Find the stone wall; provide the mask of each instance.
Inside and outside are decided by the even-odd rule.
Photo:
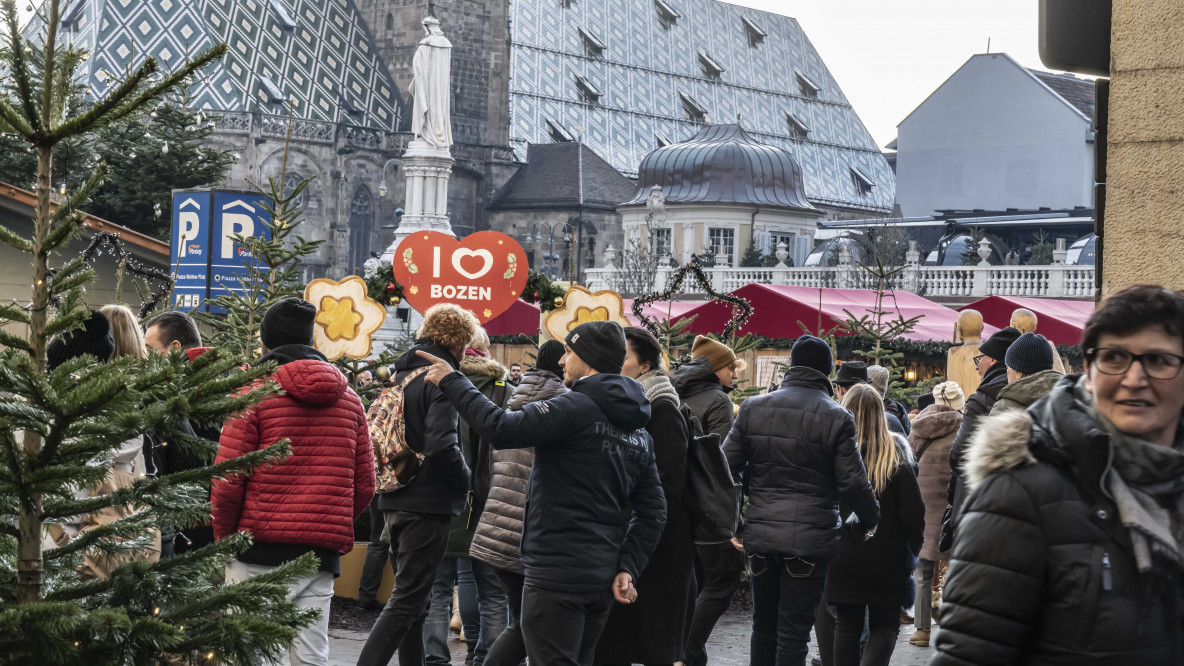
[[[558,266],[561,279],[566,276],[566,259],[570,260],[570,254],[563,240],[564,236],[562,225],[575,217],[577,212],[573,210],[527,210],[523,211],[491,211],[490,216],[490,225],[492,229],[512,236],[521,243],[527,252],[532,270],[541,270],[544,263],[543,255],[549,253],[551,248],[562,257]],[[596,235],[585,234],[583,252],[580,261],[584,267],[602,267],[604,263],[604,250],[610,243],[619,252],[625,242],[620,215],[614,212],[585,210],[584,219],[596,227]],[[545,224],[554,227],[554,244],[549,242],[550,235]],[[528,234],[534,238],[531,244],[524,242]]]
[[[1151,282],[1184,289],[1184,264],[1177,259],[1184,254],[1184,184],[1179,176],[1184,160],[1184,52],[1184,4],[1176,0],[1113,0],[1110,108],[1103,252],[1103,294],[1132,283]],[[1147,262],[1149,249],[1158,260]]]

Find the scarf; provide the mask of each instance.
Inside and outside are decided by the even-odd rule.
[[[1120,520],[1129,531],[1139,571],[1144,574],[1153,568],[1153,555],[1171,563],[1178,569],[1184,569],[1184,447],[1180,440],[1181,432],[1177,432],[1177,440],[1172,447],[1165,447],[1122,432],[1108,419],[1097,411],[1093,395],[1084,389],[1084,377],[1075,388],[1076,400],[1109,435],[1111,464],[1102,477],[1103,487],[1116,503]]]
[[[665,397],[672,399],[676,407],[680,405],[679,397],[668,376],[663,372],[659,370],[652,370],[641,375],[638,379],[642,386],[647,398],[651,403],[655,402],[658,398]]]

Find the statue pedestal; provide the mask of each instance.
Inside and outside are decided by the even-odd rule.
[[[405,191],[404,214],[395,233],[395,238],[380,258],[383,265],[391,265],[396,250],[400,242],[409,235],[417,231],[431,230],[453,236],[448,216],[448,186],[453,162],[448,149],[433,147],[417,138],[411,142],[402,158],[405,181]]]

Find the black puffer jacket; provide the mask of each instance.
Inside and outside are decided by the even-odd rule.
[[[965,450],[976,430],[979,418],[989,415],[1000,393],[1008,384],[1006,367],[1001,361],[988,370],[977,390],[967,398],[962,423],[951,447],[949,457],[950,467],[952,471],[948,493],[948,501],[953,507],[953,516],[956,521],[965,498],[965,486],[962,471],[962,460]]]
[[[409,383],[404,394],[404,416],[406,437],[409,445],[426,456],[422,466],[408,486],[394,492],[381,494],[378,502],[380,510],[457,516],[464,510],[470,481],[470,471],[464,460],[458,441],[458,414],[438,387],[424,382],[422,375]],[[416,354],[419,349],[445,360],[455,368],[459,365],[450,352],[429,342],[421,342],[396,360],[393,381],[401,383],[409,373],[430,363]]]
[[[673,374],[671,380],[681,400],[699,420],[705,432],[718,434],[722,443],[726,439],[734,418],[734,407],[727,394],[733,389],[722,386],[706,356],[683,363]]]
[[[526,504],[528,484],[534,458],[534,448],[496,449],[492,453],[491,488],[470,549],[470,556],[498,568],[524,574],[519,552]],[[560,377],[546,370],[532,368],[524,373],[510,401],[509,409],[516,411],[529,403],[549,399],[568,391]]]
[[[746,552],[763,554],[786,554],[815,559],[831,559],[837,554],[840,537],[840,499],[849,505],[867,530],[879,522],[879,508],[856,444],[854,417],[831,398],[831,382],[823,373],[799,365],[788,370],[779,390],[745,400],[724,447],[734,479],[748,474],[750,503],[744,540]]]
[[[965,460],[972,492],[957,528],[943,597],[941,630],[936,636],[937,651],[930,665],[999,664],[1097,665],[1180,664],[1182,659],[1181,592],[1179,576],[1166,573],[1139,575],[1127,529],[1122,526],[1115,503],[1102,491],[1102,479],[1109,470],[1111,439],[1074,398],[1075,376],[1060,380],[1050,395],[1025,410],[985,418]]]
[[[486,398],[459,372],[452,372],[440,381],[440,388],[460,411],[464,420],[499,449],[535,446],[535,457],[529,485],[524,531],[520,549],[527,584],[541,589],[578,593],[607,591],[618,572],[629,572],[637,582],[659,540],[666,517],[666,505],[657,469],[653,443],[645,428],[651,415],[650,405],[639,382],[617,374],[597,374],[580,379],[569,392],[548,400],[529,403],[519,411],[504,411]],[[632,507],[632,516],[623,542],[619,537],[621,517],[626,504]]]

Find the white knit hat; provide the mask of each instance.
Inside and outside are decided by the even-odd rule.
[[[950,407],[958,411],[962,411],[965,406],[965,399],[963,391],[957,383],[952,381],[948,381],[939,384],[934,387],[932,394],[935,400],[935,404]]]

